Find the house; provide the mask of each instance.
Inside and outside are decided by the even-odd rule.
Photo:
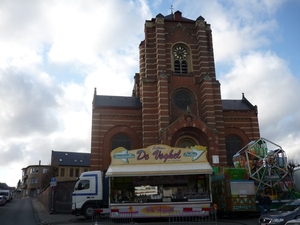
[[[67,152],[65,151],[53,151],[52,149],[51,158],[51,166],[55,168],[56,181],[73,181],[80,176],[81,173],[90,170],[90,153]]]
[[[89,171],[90,169],[90,153],[84,153],[61,151],[51,151],[51,177],[48,173],[48,186],[42,191],[38,197],[38,200],[43,204],[46,209],[50,211],[54,208],[56,212],[62,212],[66,213],[71,211],[72,193],[76,180],[82,172]],[[54,176],[57,183],[53,186],[51,186],[50,181]]]
[[[22,168],[22,182],[21,189],[22,187],[22,192],[21,196],[24,197],[29,196],[34,197],[38,195],[43,188],[47,185],[43,179],[48,172],[51,167],[50,165],[41,165],[41,163],[37,164],[39,165],[30,165],[24,168]]]

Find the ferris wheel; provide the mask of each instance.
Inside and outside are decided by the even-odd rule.
[[[260,138],[259,140],[253,141],[244,147],[233,156],[233,160],[235,168],[246,168],[249,173],[249,177],[254,180],[257,184],[257,191],[267,189],[275,189],[273,188],[281,189],[281,191],[289,191],[292,185],[292,181],[287,165],[287,157],[285,152],[282,147],[264,138]]]

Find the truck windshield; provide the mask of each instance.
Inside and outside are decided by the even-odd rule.
[[[89,189],[90,185],[90,180],[80,180],[78,183],[77,188],[76,186],[75,190],[80,190]]]

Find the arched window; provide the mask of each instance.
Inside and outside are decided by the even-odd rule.
[[[132,144],[131,139],[125,134],[121,133],[116,135],[112,138],[112,144],[111,142],[112,150],[118,147],[124,147],[124,148],[129,150],[132,149]]]
[[[236,135],[231,135],[227,137],[226,138],[226,146],[227,164],[229,166],[233,166],[233,161],[232,159],[235,154],[240,150],[241,150],[242,146],[242,142],[240,138]]]
[[[180,45],[176,45],[173,49],[173,53],[174,67],[174,72],[177,73],[185,74],[188,73],[188,52],[186,48],[184,46]]]
[[[192,146],[193,146],[197,145],[196,141],[194,139],[186,137],[187,138],[182,138],[181,141],[180,139],[176,145],[177,147],[188,148]]]

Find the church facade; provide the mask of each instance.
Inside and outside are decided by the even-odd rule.
[[[91,147],[91,170],[106,170],[110,164],[110,152],[114,149],[121,146],[129,150],[133,149],[144,148],[151,145],[162,144],[177,147],[188,147],[196,145],[206,146],[208,161],[214,166],[233,166],[232,157],[236,152],[251,141],[260,138],[257,107],[251,104],[242,93],[241,99],[225,100],[221,98],[220,83],[216,78],[211,27],[201,16],[194,20],[183,17],[179,10],[166,16],[159,14],[154,18],[145,22],[145,39],[139,44],[139,52],[140,72],[135,74],[132,96],[110,96],[98,95],[95,88],[93,103]]]

